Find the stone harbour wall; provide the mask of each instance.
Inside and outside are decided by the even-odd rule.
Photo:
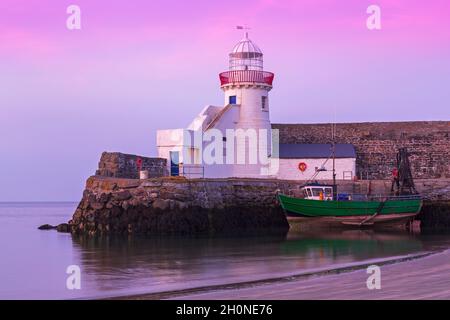
[[[426,199],[430,201],[443,201],[450,200],[450,177],[445,179],[417,179],[414,181],[417,192],[420,194]],[[386,195],[390,194],[392,182],[391,180],[365,180],[361,181],[351,182],[344,184],[340,181],[338,183],[338,189],[343,192],[349,192],[362,194],[379,195]]]
[[[435,200],[431,201],[427,200],[428,201],[424,201],[423,207],[420,213],[415,219],[421,221],[421,228],[423,232],[432,231],[446,231],[450,230],[450,200]]]
[[[75,234],[99,235],[108,234],[212,234],[262,232],[287,232],[288,226],[284,213],[277,202],[276,195],[278,191],[293,196],[300,196],[299,188],[305,181],[299,181],[260,179],[186,179],[182,177],[166,177],[142,180],[92,176],[87,181],[83,196],[69,224],[71,232]],[[450,200],[450,178],[441,180],[416,180],[416,188],[427,197],[426,214],[422,214],[420,220],[426,226],[447,225],[450,215],[450,207],[440,207],[436,209],[433,205],[436,201],[449,204]],[[375,181],[339,181],[338,192],[381,194],[388,194],[390,189],[390,181],[384,180]]]
[[[275,193],[278,188],[298,188],[296,183],[280,184],[276,181],[252,180],[243,179],[189,180],[181,177],[173,178],[169,177],[143,180],[110,178],[92,175],[87,181],[83,196],[69,224],[72,233],[93,235],[110,234],[184,234],[254,232],[262,231],[273,232],[287,232],[288,224],[283,212],[276,202]]]
[[[357,153],[357,176],[366,179],[390,179],[391,171],[396,163],[396,154],[400,147],[406,147],[410,154],[410,160],[413,178],[428,179],[450,178],[450,121],[417,121],[419,122],[340,123],[336,124],[336,143],[350,143],[354,145]],[[331,143],[331,124],[273,124],[272,128],[280,130],[280,143]]]
[[[167,160],[162,158],[152,158],[116,152],[103,152],[100,160],[98,169],[95,175],[108,177],[123,178],[135,179],[139,178],[138,159],[141,159],[142,163],[141,166],[142,170],[147,170],[149,173],[149,177],[159,177],[168,175],[167,168]]]

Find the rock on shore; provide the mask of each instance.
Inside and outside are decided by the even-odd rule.
[[[69,233],[70,231],[70,225],[67,223],[61,223],[60,225],[54,226],[49,224],[45,224],[38,227],[39,230],[57,230],[58,232],[65,233]]]
[[[45,224],[38,227],[39,230],[52,230],[57,229],[57,226],[54,226],[49,224]]]

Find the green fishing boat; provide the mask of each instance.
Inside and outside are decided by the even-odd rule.
[[[411,220],[420,212],[422,205],[422,200],[419,195],[371,197],[364,195],[336,194],[334,185],[323,185],[316,183],[306,185],[301,188],[302,193],[302,197],[295,197],[282,194],[278,194],[278,198],[281,205],[288,217],[295,218],[323,218],[324,221],[331,222],[337,222],[341,224],[365,226],[384,223],[403,223]]]
[[[306,221],[316,220],[323,225],[332,224],[363,226],[383,224],[405,224],[412,221],[422,208],[422,199],[415,189],[406,148],[400,148],[397,156],[396,177],[397,190],[394,196],[390,195],[380,196],[338,193],[336,179],[336,146],[335,142],[336,130],[336,125],[332,123],[332,143],[329,157],[322,166],[317,168],[313,176],[309,181],[317,178],[320,173],[326,171],[325,164],[328,160],[332,159],[332,171],[333,183],[329,185],[322,184],[315,182],[306,184],[300,188],[301,196],[292,196],[278,193],[278,199],[290,222],[294,219],[302,219]],[[394,183],[391,191],[393,191]]]

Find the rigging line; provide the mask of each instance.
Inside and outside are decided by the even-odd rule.
[[[310,182],[316,178],[321,171],[316,171],[306,182],[306,184]],[[324,167],[329,160],[331,159],[332,155],[328,155],[330,156],[322,163],[321,167]]]

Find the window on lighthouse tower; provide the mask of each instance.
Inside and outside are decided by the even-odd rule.
[[[261,106],[263,111],[267,109],[267,96],[262,96],[261,99]]]

